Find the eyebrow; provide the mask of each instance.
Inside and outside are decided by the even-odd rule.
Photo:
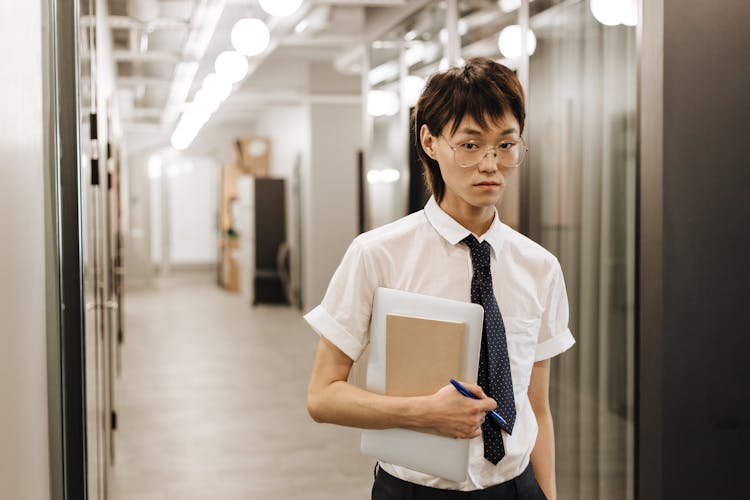
[[[458,130],[455,134],[465,134],[475,136],[481,136],[484,132],[480,130],[468,127],[463,128]],[[500,135],[507,135],[518,132],[515,127],[511,127],[502,131]]]

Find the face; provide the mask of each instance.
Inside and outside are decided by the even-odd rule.
[[[456,162],[453,148],[470,150],[479,147],[494,146],[506,141],[520,138],[520,129],[517,119],[509,113],[495,123],[488,119],[487,127],[483,128],[473,119],[467,116],[461,121],[455,133],[451,133],[453,123],[448,123],[437,137],[431,135],[425,124],[422,128],[420,137],[425,151],[438,162],[445,185],[445,196],[440,205],[444,208],[459,212],[482,210],[494,207],[500,200],[506,185],[506,179],[518,168],[498,166],[494,152],[490,150],[476,166],[462,167]]]

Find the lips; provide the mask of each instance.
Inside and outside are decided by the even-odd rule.
[[[486,182],[481,182],[473,185],[477,186],[500,186],[500,183],[498,182],[484,181]]]

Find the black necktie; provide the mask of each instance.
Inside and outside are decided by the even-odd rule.
[[[493,290],[490,266],[490,245],[486,240],[480,244],[472,234],[461,241],[469,247],[472,261],[473,273],[471,284],[471,301],[484,307],[484,319],[478,373],[478,383],[487,395],[495,400],[498,404],[497,412],[504,418],[507,424],[501,428],[511,435],[515,423],[516,413],[504,323]],[[484,457],[493,464],[497,464],[505,454],[500,425],[488,417],[482,426],[484,443]]]

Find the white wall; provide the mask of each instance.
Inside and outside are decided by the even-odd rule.
[[[302,201],[303,262],[302,289],[304,308],[309,309],[317,305],[322,299],[333,274],[351,241],[357,235],[358,151],[362,149],[361,81],[359,77],[343,76],[333,69],[332,65],[322,62],[309,65],[309,96],[310,163],[303,166]]]
[[[220,163],[211,157],[187,155],[164,149],[153,153],[145,162],[148,178],[148,197],[150,253],[152,269],[165,264],[167,270],[171,265],[212,265],[218,261],[218,206],[220,171]]]
[[[175,265],[186,264],[213,264],[217,262],[218,235],[217,228],[219,180],[219,164],[215,160],[205,157],[192,158],[180,156],[167,162],[164,180],[168,181],[168,193],[170,224],[170,262]]]
[[[0,80],[0,235],[0,319],[0,393],[2,397],[0,417],[0,497],[16,500],[44,500],[50,497],[47,401],[45,246],[43,120],[42,103],[41,2],[0,2],[0,59],[7,69]]]
[[[304,224],[303,228],[305,255],[303,283],[304,306],[308,309],[320,303],[326,291],[328,284],[346,249],[357,234],[357,210],[358,176],[357,153],[362,146],[361,104],[312,104],[310,114],[311,140],[312,147],[310,167],[305,176]]]

